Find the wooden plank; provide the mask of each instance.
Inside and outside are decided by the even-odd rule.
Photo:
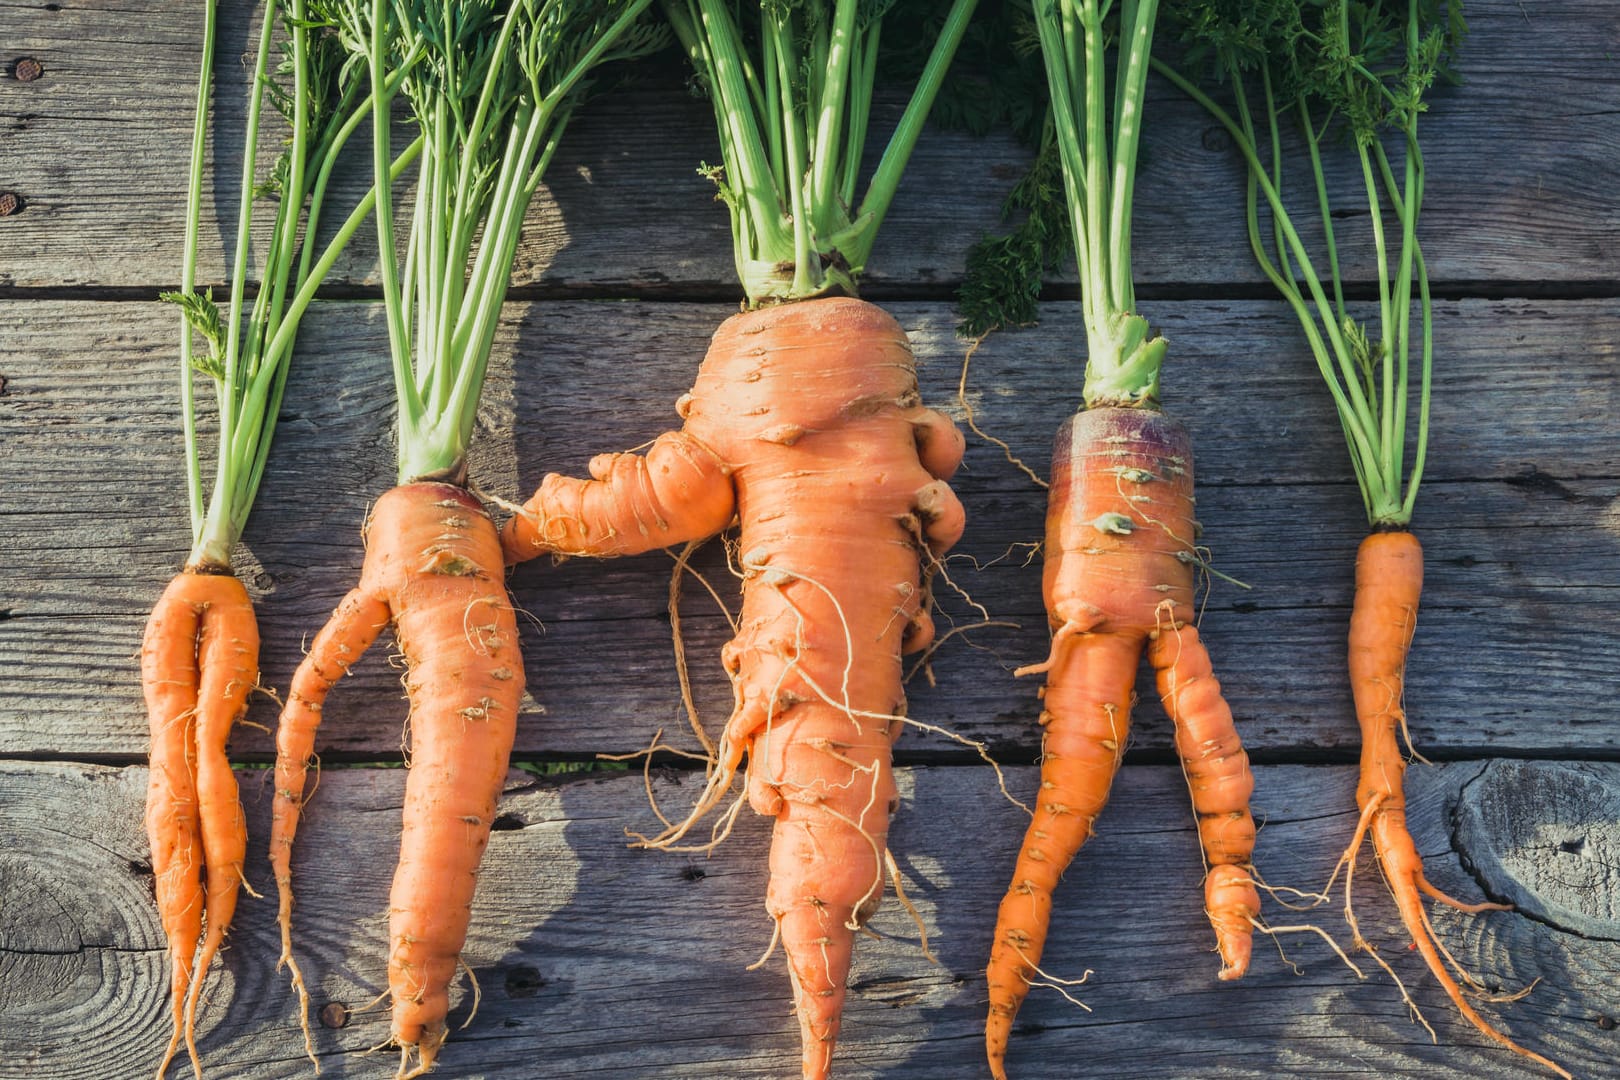
[[[1613,567],[1620,556],[1620,461],[1603,419],[1617,410],[1611,304],[1472,301],[1442,306],[1446,358],[1437,382],[1434,444],[1418,520],[1429,548],[1429,582],[1409,687],[1414,739],[1431,754],[1616,752],[1618,703],[1589,689],[1620,680],[1620,632]],[[41,302],[1,306],[0,527],[8,551],[0,577],[0,755],[138,757],[147,740],[133,660],[146,611],[181,557],[185,532],[168,312],[157,305]],[[1218,568],[1254,588],[1215,584],[1203,627],[1251,748],[1262,754],[1353,753],[1356,735],[1341,665],[1354,547],[1363,527],[1355,491],[1344,482],[1343,446],[1280,304],[1156,304],[1176,343],[1167,404],[1191,426],[1200,449],[1201,513]],[[284,688],[306,641],[349,585],[360,560],[358,529],[367,502],[391,483],[390,404],[382,326],[373,306],[326,305],[310,319],[302,364],[320,366],[323,383],[292,380],[273,466],[250,529],[241,569],[259,598],[265,684]],[[663,428],[723,305],[569,303],[512,305],[507,314],[475,449],[474,477],[511,499],[549,467],[580,469],[591,452],[640,444]],[[617,562],[524,566],[512,577],[516,601],[535,618],[524,627],[531,695],[517,749],[529,759],[639,749],[659,726],[683,731],[665,611],[670,560],[655,556]],[[1036,751],[1034,686],[1009,672],[1046,652],[1037,565],[1023,565],[1041,526],[1042,493],[977,438],[956,481],[972,521],[948,573],[993,619],[1018,623],[953,638],[936,659],[937,686],[912,681],[911,713],[991,744],[1008,761],[1031,761]],[[1076,350],[1072,307],[1054,303],[1040,329],[990,338],[972,362],[971,397],[981,422],[1040,470],[1070,393],[1051,394],[1051,366]],[[397,754],[403,713],[395,672],[380,649],[336,695],[322,752],[370,758]],[[943,305],[899,304],[894,309],[914,333],[927,398],[949,404],[962,352]],[[709,724],[722,722],[731,696],[714,661],[725,630],[711,602],[690,584],[684,611],[699,703]],[[1144,679],[1135,751],[1168,755],[1170,732]],[[243,728],[233,750],[247,760],[272,751],[267,732]],[[964,598],[941,587],[941,606],[958,625],[978,619]],[[934,737],[907,736],[902,755],[962,751]],[[697,564],[722,589],[730,581],[715,549]],[[272,727],[275,706],[262,700],[250,719]],[[1545,556],[1548,531],[1556,530],[1558,557]]]
[[[24,198],[24,212],[0,221],[0,287],[151,286],[176,282],[200,34],[194,9],[176,0],[129,0],[87,6],[0,0],[9,53],[40,59],[46,74],[30,83],[0,77],[0,130],[6,133],[0,187]],[[1496,288],[1520,282],[1614,289],[1620,198],[1607,180],[1620,162],[1620,88],[1604,45],[1620,32],[1620,11],[1600,0],[1527,5],[1511,0],[1480,1],[1467,8],[1472,31],[1462,55],[1463,86],[1437,89],[1423,129],[1427,171],[1422,235],[1431,272],[1443,288]],[[689,96],[678,64],[643,64],[636,83],[593,102],[574,124],[530,213],[513,280],[551,296],[581,290],[608,295],[736,291],[727,220],[694,167],[716,155],[709,107]],[[1244,239],[1236,160],[1224,136],[1198,108],[1158,82],[1151,92],[1135,221],[1134,267],[1139,284],[1162,289],[1264,287]],[[996,225],[999,205],[1028,159],[1004,134],[982,140],[931,130],[920,143],[868,271],[870,282],[891,296],[950,287],[959,279],[965,248]],[[204,217],[201,279],[219,281],[235,241],[230,218],[237,198],[246,72],[229,58],[253,49],[248,0],[231,0],[224,7],[219,53],[218,123]],[[1366,213],[1354,213],[1359,172],[1335,166],[1332,181],[1349,198],[1350,216],[1336,224],[1351,279],[1373,281]],[[361,284],[373,280],[376,247],[368,229],[334,272],[334,282]],[[362,136],[336,182],[337,205],[348,206],[366,185],[368,155]],[[873,116],[873,156],[902,106],[891,96]],[[263,143],[269,149],[282,135],[267,123]],[[1289,175],[1308,175],[1297,158]]]
[[[622,829],[650,823],[639,776],[620,772],[558,783],[515,774],[484,862],[466,959],[483,989],[482,1005],[465,1030],[454,1030],[442,1060],[448,1074],[493,1079],[588,1073],[597,1077],[779,1077],[794,1072],[798,1046],[781,955],[748,972],[769,939],[762,903],[767,822],[749,815],[710,857],[627,851]],[[1384,1075],[1500,1078],[1539,1075],[1461,1022],[1412,953],[1374,873],[1358,874],[1355,906],[1364,929],[1405,981],[1440,1039],[1431,1044],[1382,972],[1360,982],[1313,937],[1288,936],[1286,962],[1262,941],[1249,977],[1218,984],[1197,882],[1201,870],[1180,776],[1173,768],[1126,768],[1095,839],[1063,882],[1045,967],[1061,977],[1095,973],[1077,990],[1090,1013],[1037,989],[1019,1017],[1009,1063],[1018,1077],[1072,1077],[1080,1054],[1094,1072],[1127,1077]],[[0,763],[0,972],[0,1059],[5,1075],[47,1080],[109,1080],[151,1066],[164,1043],[162,954],[140,821],[145,771],[67,764]],[[987,768],[932,767],[902,771],[903,804],[890,839],[939,963],[921,957],[913,924],[891,898],[857,949],[839,1061],[843,1078],[973,1076],[981,1071],[986,938],[1025,819],[997,793]],[[320,1008],[336,1001],[354,1011],[384,988],[385,915],[403,776],[396,770],[328,770],[302,828],[295,857],[296,945]],[[1484,1008],[1511,1035],[1587,1077],[1606,1074],[1616,1036],[1600,1027],[1620,975],[1620,944],[1522,913],[1466,917],[1435,908],[1438,935],[1488,986],[1516,989],[1540,979],[1524,1001]],[[202,1013],[201,1048],[214,1074],[256,1080],[307,1075],[291,992],[276,965],[275,887],[256,856],[247,872],[265,899],[245,899]],[[1453,845],[1451,817],[1460,790],[1516,777],[1567,800],[1562,810],[1531,806],[1490,839],[1510,859],[1535,848],[1534,829],[1578,821],[1568,807],[1620,779],[1616,766],[1586,766],[1578,783],[1563,763],[1476,762],[1411,772],[1413,826],[1431,878],[1460,896],[1511,895],[1530,906],[1523,882],[1469,874]],[[1352,768],[1262,767],[1255,802],[1265,815],[1256,860],[1273,884],[1320,886],[1354,825]],[[386,1011],[353,1012],[344,1028],[314,1027],[324,1076],[384,1076],[389,1055],[365,1055],[387,1036]],[[242,773],[250,830],[264,837],[270,801],[257,773]],[[1346,940],[1339,898],[1312,916],[1267,906],[1279,926],[1312,920]],[[1612,832],[1587,854],[1542,853],[1557,866],[1616,860]],[[693,789],[659,780],[660,798],[682,806]],[[464,985],[453,1000],[453,1026],[470,1014]],[[1605,900],[1595,889],[1579,895],[1593,915]],[[1036,779],[1022,768],[1008,778],[1022,792]]]

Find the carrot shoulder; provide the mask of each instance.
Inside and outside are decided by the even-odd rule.
[[[236,782],[226,756],[226,741],[258,680],[258,632],[251,601],[241,583],[226,569],[189,568],[173,578],[149,616],[143,640],[141,666],[151,739],[150,774],[144,822],[152,848],[156,898],[162,926],[169,946],[171,1038],[156,1074],[162,1077],[183,1039],[200,1076],[195,1040],[195,1010],[202,983],[232,921],[242,878],[247,835]]]
[[[1157,675],[1161,698],[1177,729],[1176,742],[1199,825],[1206,866],[1206,910],[1216,931],[1222,979],[1240,978],[1248,966],[1253,921],[1260,909],[1249,867],[1255,828],[1248,808],[1253,776],[1193,620],[1194,531],[1192,454],[1187,432],[1179,423],[1150,408],[1101,407],[1085,410],[1066,421],[1057,438],[1048,508],[1043,589],[1054,639],[1048,660],[1020,672],[1045,671],[1041,787],[1009,889],[1000,906],[987,974],[990,997],[985,1046],[993,1075],[1005,1076],[1004,1058],[1013,1021],[1040,967],[1056,882],[1093,831],[1127,743],[1136,672],[1145,649]]]
[[[720,763],[691,818],[656,843],[677,843],[700,814],[720,804],[746,758],[746,794],[755,811],[775,818],[766,905],[781,934],[801,1028],[804,1076],[825,1077],[836,1040],[855,934],[882,898],[889,817],[898,803],[889,754],[905,713],[900,656],[932,638],[922,568],[925,551],[942,552],[960,536],[961,506],[944,481],[960,461],[962,441],[951,421],[920,405],[910,347],[900,326],[878,307],[851,299],[825,297],[735,315],[719,328],[691,391],[677,405],[685,427],[660,438],[645,457],[610,455],[593,460],[591,481],[549,476],[504,534],[509,560],[547,551],[579,555],[631,554],[712,535],[738,517],[743,599],[737,634],[721,652],[734,686],[735,706],[719,741]]]
[[[307,1020],[308,994],[291,950],[291,848],[301,813],[316,731],[328,691],[390,622],[406,662],[411,734],[401,850],[390,898],[388,981],[392,1000],[392,1038],[402,1049],[401,1075],[417,1076],[431,1068],[446,1035],[449,988],[467,932],[476,875],[503,786],[525,682],[512,606],[505,590],[498,534],[481,505],[465,489],[451,484],[417,483],[394,488],[379,499],[366,526],[367,550],[358,587],[344,599],[295,674],[277,734],[276,786],[270,852],[280,895],[283,961],[291,966]]]

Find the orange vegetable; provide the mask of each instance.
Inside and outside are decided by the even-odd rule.
[[[1406,823],[1403,781],[1406,765],[1396,734],[1405,731],[1404,667],[1415,629],[1423,577],[1422,548],[1413,533],[1400,529],[1373,532],[1362,541],[1357,556],[1355,596],[1349,638],[1349,667],[1362,744],[1357,802],[1361,812],[1358,828],[1343,859],[1353,873],[1361,842],[1370,832],[1382,873],[1417,950],[1459,1011],[1484,1035],[1567,1078],[1572,1074],[1546,1057],[1521,1046],[1486,1021],[1468,1001],[1445,961],[1452,959],[1437,938],[1423,905],[1422,895],[1469,914],[1512,908],[1494,903],[1470,904],[1454,899],[1430,883]],[[1377,955],[1362,935],[1347,900],[1346,908],[1357,946]],[[1472,990],[1482,989],[1465,974]]]
[[[156,900],[169,951],[172,1034],[157,1074],[163,1076],[183,1037],[196,1072],[201,1075],[195,1040],[195,1007],[203,981],[231,923],[243,874],[246,832],[236,781],[226,757],[226,742],[233,724],[245,712],[248,694],[257,686],[259,637],[252,604],[242,584],[225,568],[192,565],[172,579],[150,615],[142,644],[141,672],[151,734],[150,775],[144,822],[151,844]]]
[[[392,1038],[402,1047],[401,1075],[417,1076],[431,1068],[447,1033],[448,990],[467,931],[476,875],[504,782],[524,680],[513,609],[505,590],[499,538],[482,505],[462,487],[444,483],[415,483],[394,488],[378,500],[366,526],[367,550],[359,585],[344,598],[296,671],[278,727],[271,857],[278,887],[283,963],[290,965],[303,1010],[307,1038],[308,991],[291,949],[291,849],[301,812],[307,774],[327,693],[390,623],[406,661],[411,741],[400,858],[390,897],[389,987],[392,1000]]]
[[[1255,830],[1247,805],[1254,783],[1230,714],[1193,621],[1194,540],[1192,454],[1185,428],[1153,409],[1102,406],[1086,410],[1066,421],[1057,438],[1046,528],[1043,592],[1054,634],[1048,661],[1019,672],[1045,671],[1041,791],[1009,888],[1000,906],[987,975],[990,995],[985,1047],[993,1074],[1004,1078],[1004,1057],[1011,1025],[1037,971],[1050,923],[1053,888],[1081,846],[1092,835],[1126,746],[1136,673],[1144,648],[1156,671],[1162,700],[1176,727],[1176,743],[1198,818],[1205,859],[1205,907],[1216,930],[1222,980],[1239,978],[1248,967],[1252,926],[1259,911],[1258,893],[1248,870]]]
[[[503,535],[508,558],[519,561],[544,551],[574,555],[629,555],[712,535],[738,516],[743,603],[736,636],[721,651],[737,700],[719,743],[719,763],[692,818],[660,841],[676,841],[698,816],[720,803],[746,757],[746,792],[754,811],[775,818],[766,905],[784,945],[801,1029],[805,1077],[826,1077],[838,1032],[855,932],[875,911],[883,893],[887,824],[898,803],[889,754],[905,713],[900,654],[925,646],[933,635],[921,562],[954,544],[963,527],[962,508],[945,482],[962,457],[963,440],[949,419],[920,405],[911,351],[902,328],[880,308],[854,299],[826,298],[768,307],[731,317],[717,331],[693,388],[677,405],[685,427],[660,438],[646,456],[602,455],[591,462],[592,481],[550,475]]]

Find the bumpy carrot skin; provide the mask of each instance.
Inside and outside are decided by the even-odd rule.
[[[418,1076],[432,1067],[446,1036],[449,990],[469,924],[476,875],[504,782],[524,683],[514,612],[505,589],[499,537],[483,506],[462,487],[440,483],[416,483],[395,488],[378,499],[367,525],[367,551],[358,587],[343,600],[295,674],[277,733],[276,784],[270,854],[280,894],[283,961],[290,964],[307,1013],[307,995],[291,951],[291,847],[298,824],[315,735],[327,693],[390,622],[407,665],[411,741],[400,858],[390,897],[389,985],[392,998],[392,1038],[402,1049],[401,1076]]]
[[[1454,899],[1429,882],[1406,823],[1404,781],[1406,763],[1397,732],[1405,732],[1404,668],[1415,631],[1423,580],[1422,545],[1409,530],[1387,530],[1371,533],[1359,547],[1356,566],[1356,587],[1349,638],[1349,667],[1362,744],[1357,801],[1362,816],[1344,860],[1353,871],[1362,840],[1370,833],[1384,877],[1417,950],[1454,1005],[1485,1036],[1567,1078],[1572,1074],[1546,1057],[1521,1046],[1486,1021],[1471,1004],[1449,969],[1423,905],[1423,895],[1466,913],[1512,909],[1507,905],[1488,903],[1470,904]],[[1375,950],[1363,937],[1351,913],[1356,946],[1371,952]]]
[[[573,555],[628,555],[709,536],[739,517],[743,600],[737,635],[721,652],[735,689],[735,709],[723,732],[706,806],[721,799],[746,758],[746,793],[755,811],[775,817],[766,907],[781,932],[801,1028],[804,1077],[826,1077],[837,1036],[855,932],[879,905],[889,816],[898,802],[889,757],[905,711],[900,657],[931,640],[920,552],[944,552],[963,531],[963,509],[946,483],[962,458],[963,441],[951,420],[920,405],[911,350],[902,328],[878,307],[848,298],[824,298],[756,310],[733,317],[718,329],[692,390],[676,404],[685,427],[660,438],[646,456],[608,455],[591,462],[591,481],[549,476],[503,536],[508,558],[517,561],[545,551]]]
[[[1259,897],[1249,871],[1255,828],[1248,809],[1253,777],[1193,620],[1195,531],[1191,446],[1184,427],[1155,410],[1101,406],[1066,420],[1057,437],[1048,507],[1043,588],[1054,639],[1048,660],[1019,673],[1045,671],[1041,789],[998,920],[987,973],[990,1001],[986,1030],[986,1055],[995,1077],[1005,1077],[1004,1059],[1012,1024],[1038,968],[1049,927],[1053,891],[1059,878],[1093,831],[1126,747],[1136,672],[1145,647],[1166,709],[1173,721],[1209,871],[1205,879],[1206,904],[1222,961],[1220,979],[1239,978],[1247,968]]]
[[[162,1078],[183,1039],[198,1077],[201,1070],[195,1043],[195,1010],[202,983],[233,919],[246,849],[246,828],[235,779],[225,752],[230,730],[246,709],[248,695],[258,683],[258,632],[252,604],[243,585],[225,568],[195,566],[174,577],[151,612],[142,642],[141,668],[151,736],[150,777],[144,820],[151,845],[157,904],[169,949],[172,1035],[156,1074]]]

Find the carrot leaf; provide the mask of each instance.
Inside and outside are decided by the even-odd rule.
[[[853,295],[903,172],[978,0],[954,0],[945,11],[910,98],[862,195],[857,189],[879,67],[882,24],[896,6],[894,0],[764,0],[757,6],[721,0],[663,0],[664,11],[695,72],[695,84],[713,103],[721,149],[722,163],[701,169],[716,185],[731,217],[736,268],[751,307],[839,292]]]
[[[1457,81],[1453,60],[1467,30],[1457,0],[1347,0],[1240,3],[1235,0],[1189,0],[1175,8],[1175,27],[1189,47],[1178,68],[1154,65],[1226,127],[1248,167],[1246,214],[1251,248],[1262,271],[1295,311],[1337,410],[1371,525],[1409,524],[1427,453],[1433,354],[1433,314],[1426,266],[1416,234],[1426,179],[1417,128],[1435,81]],[[1377,315],[1372,322],[1351,317],[1346,308],[1334,207],[1322,156],[1334,134],[1343,135],[1344,155],[1356,168],[1377,278]],[[1283,166],[1285,138],[1291,135],[1309,156],[1308,206],[1322,237],[1317,253],[1308,249],[1289,207]],[[1226,110],[1188,74],[1196,71],[1225,86],[1233,108]],[[1408,432],[1408,418],[1415,414],[1417,431]],[[1414,380],[1418,401],[1409,400]]]
[[[462,480],[478,403],[526,212],[573,110],[590,86],[588,75],[602,64],[647,54],[665,45],[668,34],[642,18],[652,0],[325,0],[346,30],[341,38],[369,74],[373,107],[374,170],[381,277],[399,411],[399,474],[401,482],[427,478]],[[395,244],[390,179],[391,103],[402,92],[420,153],[413,213],[403,254]]]

